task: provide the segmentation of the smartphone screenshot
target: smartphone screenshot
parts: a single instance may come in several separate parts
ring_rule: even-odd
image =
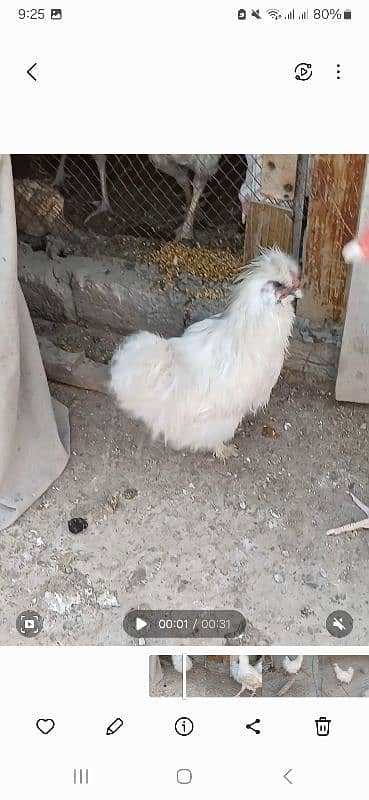
[[[1,790],[5,797],[156,797],[223,798],[225,793],[342,799],[366,785],[365,764],[369,685],[369,471],[369,154],[365,117],[367,8],[355,1],[350,7],[239,7],[228,2],[85,4],[67,1],[59,8],[22,8],[10,1],[1,9],[0,244],[0,559]]]

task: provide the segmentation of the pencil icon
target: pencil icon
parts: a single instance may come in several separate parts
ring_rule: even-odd
[[[111,735],[116,733],[123,725],[123,721],[121,718],[117,717],[108,727],[106,731],[106,735]]]

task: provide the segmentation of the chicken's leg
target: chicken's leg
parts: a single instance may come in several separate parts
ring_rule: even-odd
[[[156,168],[175,179],[177,183],[184,191],[187,209],[190,205],[192,200],[192,195],[191,186],[188,174],[187,169],[183,168],[169,157],[162,155],[150,155],[149,158]]]
[[[203,193],[208,179],[208,175],[204,174],[201,175],[195,174],[193,181],[193,187],[192,198],[186,214],[185,219],[182,225],[178,230],[176,236],[176,241],[192,242],[194,238],[194,220],[198,204]]]
[[[93,156],[97,166],[99,174],[101,191],[101,201],[97,203],[97,208],[92,212],[88,216],[85,220],[85,224],[93,217],[102,213],[112,211],[108,194],[106,176],[106,165],[107,155],[95,155]]]
[[[213,455],[216,458],[222,459],[224,461],[230,457],[238,457],[238,453],[237,446],[233,444],[228,445],[223,443],[219,444],[214,450]]]
[[[65,173],[65,164],[67,156],[68,155],[61,155],[61,156],[56,174],[55,178],[53,182],[53,185],[58,188],[62,187],[64,185]]]

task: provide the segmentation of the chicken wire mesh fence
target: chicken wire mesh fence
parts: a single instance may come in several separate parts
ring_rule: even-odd
[[[276,200],[262,195],[262,157],[258,155],[189,155],[185,156],[145,155],[116,155],[102,156],[80,155],[39,155],[27,157],[27,168],[21,174],[52,186],[56,182],[65,197],[65,217],[74,228],[86,228],[98,233],[148,238],[156,240],[170,240],[174,237],[191,240],[195,232],[200,244],[220,244],[242,250],[243,232],[240,203],[244,199],[278,205],[292,213],[293,200],[290,196]]]

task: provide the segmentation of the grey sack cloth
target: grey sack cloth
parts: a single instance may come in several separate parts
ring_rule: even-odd
[[[10,156],[0,155],[0,531],[9,526],[28,508],[32,505],[63,471],[68,461],[70,452],[69,411],[59,402],[51,398],[35,332],[17,277],[17,242],[12,174]]]

